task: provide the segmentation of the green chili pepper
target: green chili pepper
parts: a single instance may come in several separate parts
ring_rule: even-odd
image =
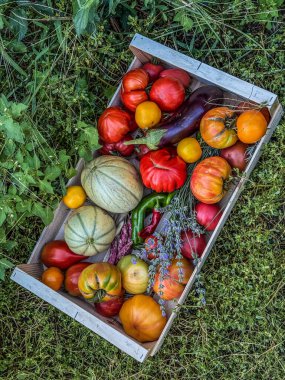
[[[156,193],[154,192],[149,195],[143,198],[136,208],[132,212],[132,240],[135,246],[143,242],[143,239],[139,237],[138,233],[144,228],[144,221],[146,214],[154,209],[165,207],[170,204],[171,201],[175,194],[175,192],[169,193]]]

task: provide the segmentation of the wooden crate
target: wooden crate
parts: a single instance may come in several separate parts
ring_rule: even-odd
[[[226,94],[225,99],[225,104],[236,104],[243,100],[266,104],[271,114],[271,120],[266,134],[259,142],[242,178],[235,183],[221,202],[224,209],[223,214],[216,229],[212,232],[207,234],[207,246],[199,263],[196,267],[183,293],[177,302],[176,306],[183,304],[197,276],[209,254],[239,195],[246,181],[261,155],[263,147],[269,140],[281,118],[283,111],[276,95],[265,90],[180,53],[136,33],[130,45],[130,48],[135,57],[128,70],[139,67],[153,57],[157,58],[167,67],[175,67],[184,69],[194,78],[191,85],[193,90],[205,84],[213,84],[224,90]],[[140,362],[144,361],[149,355],[154,355],[160,348],[177,314],[173,303],[168,305],[168,321],[158,341],[147,343],[140,343],[125,334],[118,320],[114,318],[105,318],[96,313],[93,307],[82,299],[73,297],[62,291],[56,292],[46,286],[39,280],[44,267],[39,261],[40,253],[44,245],[49,241],[63,238],[63,225],[70,211],[65,205],[61,202],[55,213],[53,222],[44,229],[34,249],[27,264],[17,266],[10,277],[14,281],[84,325],[122,350]],[[80,184],[80,174],[84,165],[83,159],[77,165],[78,174],[69,181],[68,185]],[[119,87],[108,106],[120,105]],[[99,261],[104,260],[104,253],[97,256],[94,260]]]

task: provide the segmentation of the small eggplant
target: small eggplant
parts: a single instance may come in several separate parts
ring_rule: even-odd
[[[217,87],[209,85],[198,88],[198,89],[193,92],[183,105],[179,108],[178,112],[180,116],[163,125],[160,125],[159,128],[152,129],[148,131],[145,137],[140,138],[126,142],[125,145],[138,144],[146,144],[151,150],[155,150],[164,147],[164,146],[176,144],[184,138],[189,136],[196,132],[199,129],[200,121],[206,112],[215,107],[220,106],[223,102],[223,91]]]

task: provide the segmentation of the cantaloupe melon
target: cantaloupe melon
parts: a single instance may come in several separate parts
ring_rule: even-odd
[[[81,183],[89,198],[97,205],[108,211],[116,213],[123,213],[128,212],[135,208],[142,198],[143,194],[143,186],[138,173],[135,167],[125,159],[117,156],[109,156],[101,156],[88,163],[86,167],[83,170],[81,176]]]
[[[82,206],[71,213],[64,227],[64,237],[67,244],[73,252],[81,255],[90,256],[95,255],[108,249],[115,236],[116,228],[113,218],[104,210],[96,206]]]

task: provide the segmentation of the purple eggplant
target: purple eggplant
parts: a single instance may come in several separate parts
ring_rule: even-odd
[[[152,151],[165,146],[176,144],[184,138],[190,136],[199,129],[200,122],[204,114],[211,109],[222,105],[223,101],[223,91],[215,86],[208,85],[201,87],[194,91],[177,112],[177,117],[154,129],[148,131],[145,137],[140,138],[126,142],[125,145],[134,144],[146,144]]]

